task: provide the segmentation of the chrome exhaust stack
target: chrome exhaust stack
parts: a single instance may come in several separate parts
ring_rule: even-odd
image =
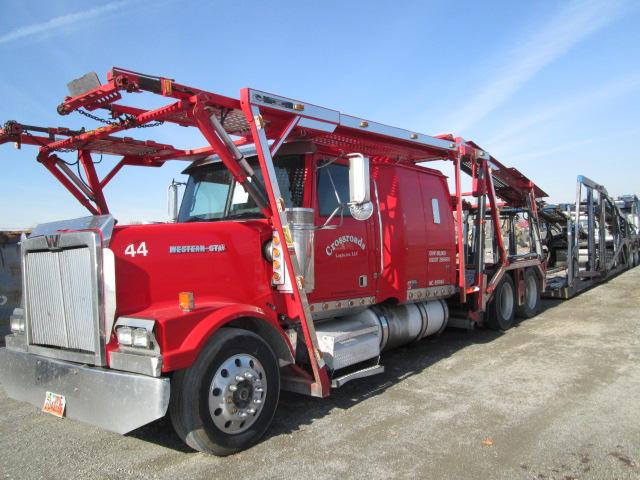
[[[286,208],[287,220],[290,226],[292,238],[296,255],[303,278],[304,288],[307,293],[312,292],[315,286],[314,259],[314,209],[308,208],[299,208]],[[280,275],[280,283],[276,283],[279,291],[284,292],[291,292],[293,291],[289,275],[287,275],[283,264],[283,274]]]

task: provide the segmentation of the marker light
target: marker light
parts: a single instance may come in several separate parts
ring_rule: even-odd
[[[193,311],[195,307],[193,292],[179,292],[179,306],[181,310],[188,312]]]
[[[284,279],[286,275],[285,266],[280,259],[281,255],[281,250],[275,246],[280,246],[280,240],[277,232],[274,231],[272,236],[271,247],[271,257],[273,272],[271,282],[274,286],[280,285],[284,284]]]

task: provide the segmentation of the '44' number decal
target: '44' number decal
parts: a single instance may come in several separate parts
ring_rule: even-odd
[[[129,244],[125,249],[124,253],[129,256],[134,257],[137,255],[147,256],[148,252],[146,245],[146,242],[142,241],[136,248],[135,244]]]

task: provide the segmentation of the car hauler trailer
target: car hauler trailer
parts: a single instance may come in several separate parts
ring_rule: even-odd
[[[631,243],[635,250],[637,255],[635,259],[635,263],[636,265],[640,263],[640,241],[640,198],[634,194],[619,196],[615,202],[616,205],[629,226]]]
[[[57,109],[62,116],[78,111],[98,120],[98,110],[109,114],[102,127],[90,131],[36,127],[8,121],[0,132],[0,141],[39,147],[37,158],[90,213],[89,217],[40,225],[21,243],[25,313],[14,315],[6,349],[0,351],[0,377],[8,395],[53,412],[124,434],[169,413],[178,435],[193,448],[222,456],[249,447],[264,434],[276,410],[280,388],[323,398],[350,380],[381,373],[380,353],[440,332],[448,325],[509,329],[516,313],[528,318],[536,314],[546,282],[537,204],[546,194],[516,169],[506,167],[473,142],[448,135],[430,136],[346,115],[338,111],[252,89],[242,89],[239,100],[187,86],[170,79],[113,68],[103,85],[93,73],[69,83],[70,95]],[[126,166],[159,167],[171,159],[189,162],[185,172],[189,176],[179,211],[165,224],[119,225],[111,215],[103,189]],[[191,150],[114,134],[165,122],[198,129],[208,144]],[[166,97],[168,104],[150,111],[120,103],[124,96],[144,93]],[[455,172],[453,195],[442,172],[419,165],[436,160],[452,161]],[[95,154],[120,157],[111,170],[100,179],[93,160]],[[461,175],[471,176],[471,192],[461,190]],[[61,153],[76,155],[65,161]]]
[[[640,259],[637,231],[627,216],[622,213],[617,204],[608,194],[606,188],[584,176],[577,176],[576,203],[569,205],[540,207],[544,241],[548,251],[547,268],[547,288],[543,296],[554,298],[568,298],[627,269],[638,265]]]

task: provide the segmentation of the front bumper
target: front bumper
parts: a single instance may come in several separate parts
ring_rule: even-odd
[[[47,390],[65,396],[66,401],[65,416],[69,418],[82,421],[116,433],[124,434],[164,416],[168,408],[170,393],[170,383],[168,378],[157,378],[61,361],[7,348],[0,348],[0,381],[8,396],[14,399],[28,402],[37,407],[42,408]]]

